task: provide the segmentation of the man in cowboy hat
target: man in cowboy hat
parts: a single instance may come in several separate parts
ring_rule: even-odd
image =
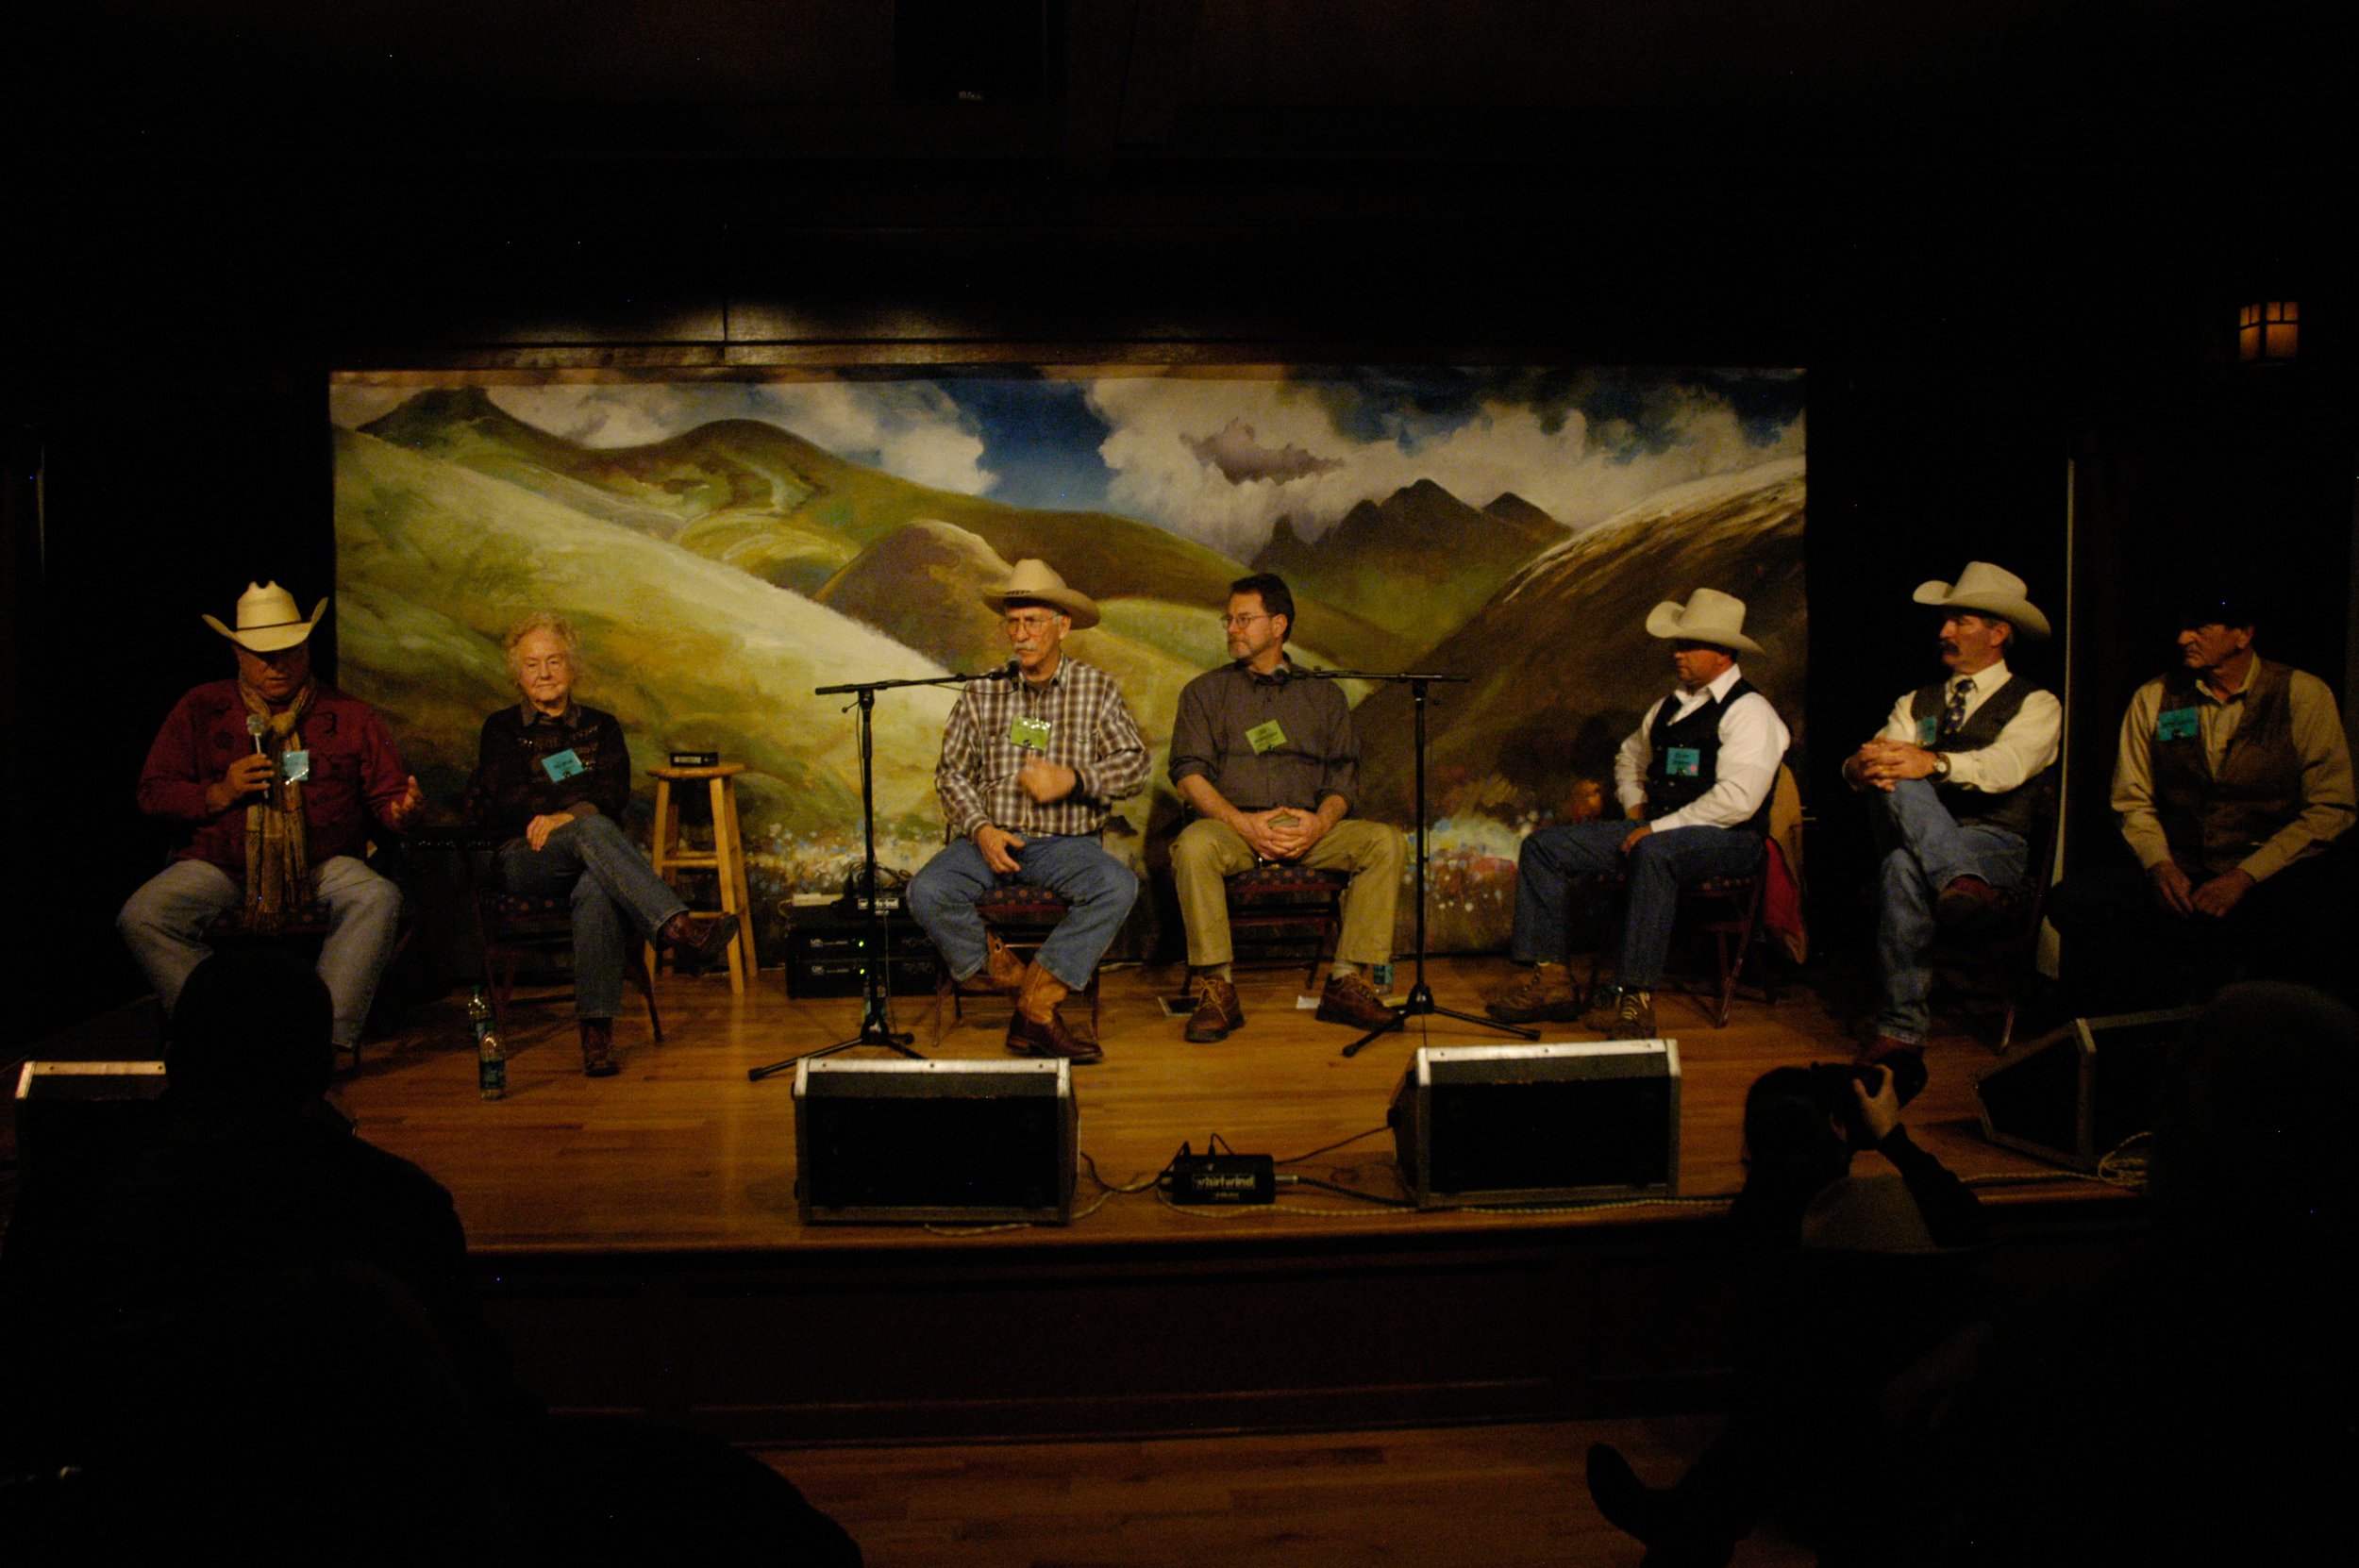
[[[136,797],[144,814],[176,825],[185,837],[170,865],[134,892],[118,916],[118,928],[167,1011],[190,974],[209,953],[206,931],[222,915],[242,909],[246,928],[259,933],[323,917],[326,927],[317,969],[334,1002],[333,1040],[340,1048],[357,1049],[375,991],[393,948],[402,894],[360,859],[373,825],[397,833],[424,802],[373,709],[311,677],[308,643],[327,602],[302,617],[291,593],[275,583],[252,584],[237,603],[234,627],[206,614],[203,621],[232,644],[236,676],[201,685],[185,693],[167,717],[142,767]]]
[[[2349,887],[2330,868],[2327,853],[2350,827],[2356,813],[2351,757],[2334,697],[2318,677],[2261,657],[2254,646],[2259,611],[2246,591],[2212,587],[2179,607],[2178,667],[2134,692],[2120,730],[2111,797],[2128,850],[2079,864],[2051,899],[2050,919],[2065,939],[2066,974],[2080,1008],[2108,1009],[2203,993],[2239,969],[2349,991]]]
[[[1844,762],[1841,773],[1853,789],[1866,793],[1881,851],[1877,952],[1883,996],[1863,1060],[1889,1062],[1906,1098],[1921,1086],[1931,976],[1923,960],[1941,926],[1968,929],[1987,925],[1999,914],[2004,894],[2048,868],[2027,865],[2037,804],[2035,786],[2057,759],[2062,716],[2059,700],[2009,669],[2007,659],[2020,638],[2046,639],[2049,622],[2028,599],[2023,580],[1989,562],[1969,562],[1955,583],[1927,580],[1912,596],[1941,613],[1936,642],[1947,676],[1898,698],[1882,730]]]
[[[1110,676],[1062,655],[1066,633],[1096,625],[1097,607],[1041,560],[1027,558],[982,597],[1000,611],[1016,672],[968,682],[947,722],[934,783],[946,817],[947,846],[923,867],[908,887],[908,906],[959,981],[983,972],[995,987],[1016,994],[1006,1045],[1018,1054],[1096,1061],[1101,1048],[1070,1035],[1056,1009],[1070,991],[1083,988],[1138,894],[1135,874],[1105,851],[1097,836],[1113,802],[1134,793],[1146,781],[1149,758],[1140,732]],[[976,903],[992,887],[1012,878],[1047,889],[1064,898],[1071,909],[1027,966],[986,931]]]
[[[1231,583],[1223,625],[1232,662],[1192,679],[1180,696],[1168,764],[1174,785],[1196,816],[1172,843],[1172,856],[1197,1004],[1184,1032],[1190,1042],[1219,1041],[1245,1021],[1230,976],[1231,951],[1225,878],[1263,861],[1349,873],[1334,962],[1314,1016],[1364,1031],[1390,1026],[1394,1017],[1362,970],[1389,960],[1404,844],[1399,829],[1349,815],[1360,750],[1349,708],[1332,681],[1298,678],[1283,646],[1294,626],[1294,601],[1283,579],[1265,572]]]
[[[1716,876],[1748,874],[1761,864],[1773,786],[1791,736],[1767,699],[1744,677],[1736,655],[1763,651],[1743,632],[1744,602],[1712,589],[1698,589],[1685,606],[1660,602],[1645,623],[1648,635],[1670,642],[1678,687],[1649,709],[1615,756],[1616,792],[1628,820],[1571,823],[1539,829],[1526,838],[1520,853],[1512,955],[1534,966],[1487,1007],[1491,1016],[1513,1023],[1582,1018],[1582,1002],[1566,964],[1570,878],[1586,873],[1627,872],[1627,900],[1616,957],[1616,996],[1593,1011],[1591,1022],[1619,1040],[1656,1034],[1650,996],[1665,959],[1681,888]]]

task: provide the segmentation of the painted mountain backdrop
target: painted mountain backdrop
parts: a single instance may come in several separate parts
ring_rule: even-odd
[[[1103,622],[1066,646],[1114,676],[1156,752],[1157,787],[1120,809],[1133,837],[1177,814],[1160,768],[1180,687],[1226,657],[1216,615],[1230,581],[1253,568],[1280,571],[1297,595],[1301,660],[1361,669],[1443,668],[1479,675],[1433,713],[1435,800],[1462,879],[1497,883],[1522,825],[1560,806],[1575,773],[1599,776],[1612,745],[1663,682],[1661,651],[1638,628],[1648,606],[1707,582],[1748,598],[1772,657],[1756,675],[1795,716],[1801,683],[1801,459],[1799,417],[1716,453],[1707,475],[1657,465],[1678,478],[1606,513],[1648,456],[1625,452],[1584,489],[1545,467],[1473,499],[1403,466],[1420,456],[1461,484],[1492,484],[1499,454],[1471,466],[1434,427],[1389,437],[1347,408],[1294,429],[1305,397],[1339,398],[1331,381],[1271,391],[1268,377],[1075,383],[1009,375],[990,383],[839,384],[776,393],[674,383],[495,387],[348,376],[331,392],[339,559],[337,634],[343,680],[384,711],[430,796],[455,802],[485,712],[513,699],[498,639],[527,609],[551,608],[574,620],[586,642],[581,699],[618,713],[643,769],[674,748],[711,747],[749,765],[740,791],[764,929],[786,892],[840,885],[861,832],[855,717],[812,687],[991,667],[1006,656],[996,616],[980,595],[1021,557],[1040,556],[1102,606]],[[878,853],[912,870],[941,839],[931,775],[951,689],[882,692],[875,709]],[[1366,810],[1406,821],[1407,708],[1396,688],[1378,688],[1363,707]],[[1481,914],[1443,921],[1452,944],[1496,942],[1505,933]],[[1647,439],[1676,454],[1676,425]]]

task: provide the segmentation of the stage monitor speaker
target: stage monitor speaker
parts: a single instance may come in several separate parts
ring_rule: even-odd
[[[2100,1159],[2133,1135],[2152,1129],[2160,1068],[2195,1012],[2182,1009],[2073,1020],[2020,1047],[2005,1061],[1981,1074],[1975,1085],[1984,1136],[1991,1142],[2080,1170],[2094,1172]]]
[[[166,1087],[165,1064],[159,1059],[95,1061],[27,1060],[21,1067],[13,1101],[19,1159],[27,1188],[68,1184],[115,1168],[157,1141],[162,1128],[161,1096]]]
[[[1065,1061],[852,1060],[817,1057],[798,1062],[794,1086],[800,1213],[805,1223],[892,1223],[1026,1221],[1063,1224],[1070,1220],[1076,1176],[1078,1111]]]
[[[1419,1048],[1405,1073],[1388,1114],[1404,1179],[1421,1209],[1590,1201],[1671,1195],[1677,1191],[1681,1067],[1675,1041],[1657,1039],[1597,1043],[1552,1043]]]

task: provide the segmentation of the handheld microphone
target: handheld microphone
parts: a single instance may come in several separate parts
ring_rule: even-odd
[[[246,726],[253,741],[256,755],[266,755],[262,738],[268,727],[267,722],[260,715],[249,713],[246,719]]]

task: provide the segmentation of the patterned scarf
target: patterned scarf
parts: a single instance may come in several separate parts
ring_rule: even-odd
[[[315,686],[307,680],[285,709],[275,713],[262,697],[241,680],[239,691],[249,714],[248,728],[274,765],[274,780],[260,799],[247,808],[245,842],[245,915],[249,929],[258,933],[276,931],[284,921],[313,918],[302,784],[284,780],[283,753],[305,748],[299,726],[311,706]]]

